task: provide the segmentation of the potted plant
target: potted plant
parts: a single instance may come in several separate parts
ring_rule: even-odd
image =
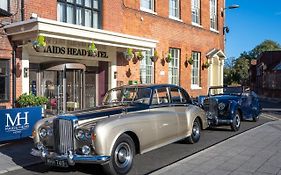
[[[150,57],[152,62],[156,62],[157,61],[159,56],[158,55],[157,51],[155,49],[153,56]]]
[[[33,48],[37,51],[35,52],[43,52],[46,46],[46,44],[45,37],[41,35],[37,36],[37,39],[34,41],[32,43]]]
[[[35,96],[34,94],[30,93],[31,94],[23,93],[25,94],[20,95],[18,99],[17,100],[17,105],[20,107],[25,107],[38,106],[42,106],[42,107],[47,104],[48,100],[46,97],[40,96]]]
[[[95,57],[96,55],[97,57],[98,51],[98,50],[95,45],[93,41],[92,42],[88,47],[89,56],[90,55]]]
[[[131,48],[127,48],[127,50],[124,54],[126,60],[129,61],[134,58],[133,49]]]
[[[172,57],[171,53],[168,53],[165,59],[167,63],[170,63],[172,59]]]
[[[136,52],[136,56],[138,60],[142,60],[144,57],[143,53],[141,51],[137,51],[139,52]]]
[[[206,62],[202,64],[203,69],[204,68],[208,68],[210,65],[210,64],[207,60]]]

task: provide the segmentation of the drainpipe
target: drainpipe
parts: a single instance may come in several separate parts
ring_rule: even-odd
[[[14,109],[16,106],[16,52],[17,46],[14,42],[12,45],[13,46],[12,55],[12,105]]]
[[[24,21],[24,17],[25,19],[24,14],[25,16],[24,11],[25,13],[24,8],[24,0],[21,0],[21,21]]]

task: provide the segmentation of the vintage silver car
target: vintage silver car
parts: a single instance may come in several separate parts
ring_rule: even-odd
[[[107,92],[102,106],[86,110],[74,112],[50,118],[45,118],[41,120],[35,125],[33,134],[35,146],[32,150],[31,154],[35,156],[39,156],[44,160],[47,165],[54,166],[67,167],[76,163],[87,163],[102,164],[105,171],[109,174],[127,174],[131,169],[133,162],[133,158],[135,154],[142,154],[171,143],[183,139],[190,143],[198,142],[200,138],[200,130],[207,128],[207,120],[205,112],[199,107],[193,104],[187,92],[179,86],[166,84],[160,85],[131,85],[115,88]]]

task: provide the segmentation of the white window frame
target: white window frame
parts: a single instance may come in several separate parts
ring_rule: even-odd
[[[201,23],[201,0],[192,0],[191,3],[191,7],[192,23],[194,25],[199,25],[200,27]]]
[[[218,23],[217,8],[217,0],[210,0],[210,30],[215,31],[217,32],[218,30]]]
[[[168,78],[168,80],[169,84],[173,84],[180,85],[179,76],[179,70],[180,54],[180,49],[172,48],[170,48],[169,51],[170,55],[171,53],[172,59],[169,63]]]
[[[180,0],[169,0],[169,18],[176,20],[180,20]]]
[[[140,80],[141,84],[153,84],[154,82],[154,63],[151,59],[152,53],[154,53],[153,49],[152,49],[148,51],[143,51],[144,58],[140,61]]]
[[[151,13],[156,14],[157,14],[155,11],[155,0],[140,0],[140,10]],[[148,8],[144,6],[144,2],[145,3],[144,1],[150,1],[148,3],[150,2],[151,3],[151,7]]]
[[[200,78],[201,74],[200,70],[201,66],[201,53],[199,52],[193,51],[192,54],[192,58],[193,62],[191,70],[191,89],[201,89],[201,76]]]
[[[9,11],[9,0],[1,0],[0,4],[0,8],[6,11]]]

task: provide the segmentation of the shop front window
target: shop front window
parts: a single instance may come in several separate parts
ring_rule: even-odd
[[[8,101],[9,99],[9,81],[10,83],[9,76],[9,71],[10,73],[9,67],[10,63],[9,65],[9,60],[0,60],[0,85],[1,83],[0,90],[0,101]]]
[[[100,1],[102,0],[58,0],[57,9],[57,20],[61,22],[65,22],[67,23],[96,28],[100,28],[100,17],[101,11],[100,13],[101,6]]]

